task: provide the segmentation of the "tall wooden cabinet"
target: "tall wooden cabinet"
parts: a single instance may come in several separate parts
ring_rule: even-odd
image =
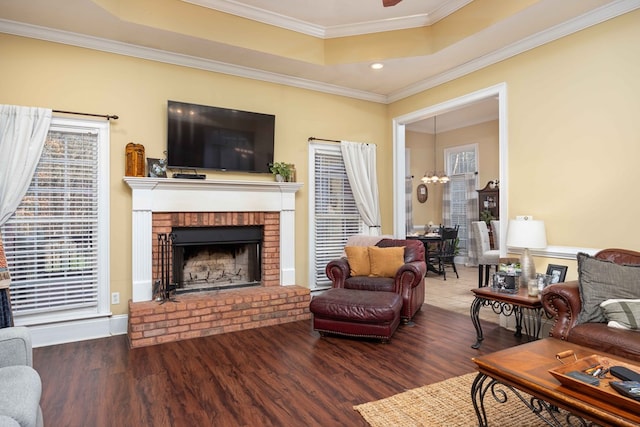
[[[478,196],[479,216],[480,220],[485,220],[485,216],[487,212],[491,214],[492,219],[499,219],[499,186],[492,181],[489,181],[483,189],[477,190]]]

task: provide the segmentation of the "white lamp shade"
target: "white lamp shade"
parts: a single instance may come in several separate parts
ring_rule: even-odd
[[[539,220],[509,220],[507,232],[507,239],[506,243],[508,247],[535,249],[541,249],[547,247],[546,232],[544,222],[545,221]]]

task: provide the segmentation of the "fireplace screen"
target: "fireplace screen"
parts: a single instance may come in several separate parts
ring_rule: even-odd
[[[261,226],[226,226],[224,227],[201,227],[175,228],[171,231],[174,236],[173,245],[173,282],[177,285],[176,293],[254,286],[260,285],[261,279],[261,250],[263,230]]]

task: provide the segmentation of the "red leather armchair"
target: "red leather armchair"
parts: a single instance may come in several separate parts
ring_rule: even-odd
[[[394,278],[362,276],[351,276],[349,264],[346,257],[330,261],[326,267],[326,273],[334,288],[342,288],[375,291],[395,292],[402,296],[403,304],[401,312],[401,318],[404,323],[408,323],[421,308],[424,302],[425,294],[424,278],[426,271],[425,253],[423,244],[417,240],[410,240],[388,239],[384,238],[375,245],[382,248],[404,246],[404,259],[405,263],[397,272]]]
[[[555,320],[549,335],[556,338],[620,356],[640,361],[640,338],[638,332],[618,329],[608,327],[606,323],[587,323],[577,324],[578,317],[582,306],[578,281],[569,281],[548,286],[542,291],[541,301],[546,312]],[[595,258],[611,261],[620,264],[640,264],[640,252],[621,249],[604,249],[596,254]]]

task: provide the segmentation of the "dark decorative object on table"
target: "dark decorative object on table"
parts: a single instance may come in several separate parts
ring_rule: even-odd
[[[493,276],[493,288],[499,292],[510,293],[514,294],[518,292],[519,288],[518,277],[516,274],[511,274],[504,272],[496,272]]]

